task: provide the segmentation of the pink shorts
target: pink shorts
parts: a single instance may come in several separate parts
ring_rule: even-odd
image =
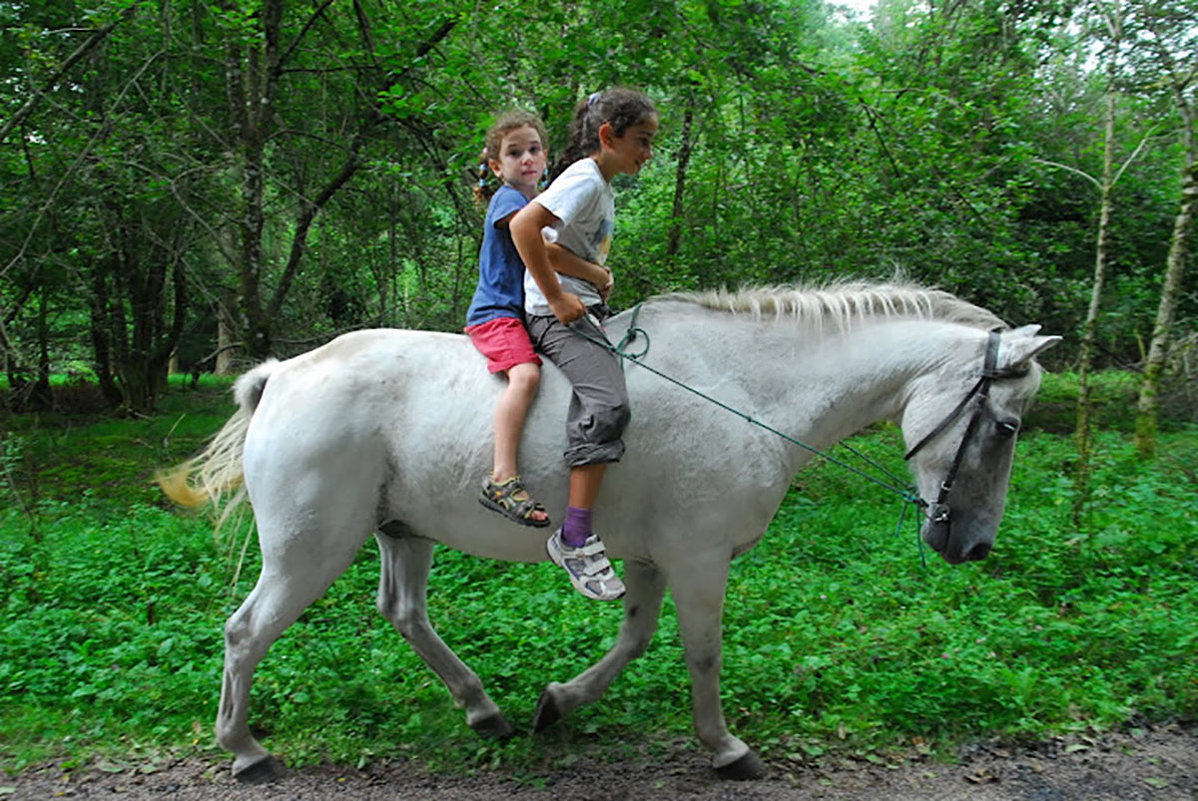
[[[508,317],[500,317],[480,324],[466,327],[465,331],[474,345],[488,360],[488,368],[491,373],[504,372],[519,364],[530,363],[538,365],[543,363],[536,354],[527,331],[519,319]]]

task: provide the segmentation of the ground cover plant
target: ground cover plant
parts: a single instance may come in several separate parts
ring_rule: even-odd
[[[880,758],[901,750],[944,751],[965,740],[993,736],[1026,741],[1059,731],[1192,716],[1198,711],[1198,519],[1193,468],[1198,447],[1193,426],[1164,431],[1157,461],[1138,461],[1122,419],[1114,411],[1098,437],[1092,502],[1080,527],[1072,521],[1071,440],[1058,424],[1070,392],[1069,378],[1052,375],[1020,441],[1006,519],[989,560],[951,568],[929,553],[924,568],[911,521],[895,534],[900,502],[827,461],[803,470],[762,544],[734,563],[725,614],[724,696],[733,728],[772,762],[809,759],[831,751]],[[114,764],[183,753],[217,755],[210,730],[219,693],[223,621],[254,583],[257,555],[251,541],[238,574],[246,527],[216,543],[209,519],[170,508],[150,483],[153,470],[191,455],[232,411],[225,385],[173,388],[153,416],[125,419],[92,416],[14,416],[2,421],[0,540],[0,763],[10,772],[47,759]],[[295,765],[327,760],[353,764],[402,754],[437,769],[493,765],[517,775],[568,762],[584,751],[607,759],[690,742],[689,687],[671,604],[648,654],[628,668],[601,701],[538,736],[482,742],[467,728],[440,682],[374,610],[378,555],[371,543],[339,581],[277,643],[259,668],[250,714],[274,751]],[[430,592],[430,615],[444,637],[477,672],[513,723],[529,720],[542,685],[576,674],[612,643],[621,614],[618,605],[596,605],[564,589],[553,566],[495,563],[439,549]],[[882,426],[854,439],[854,445],[901,472],[899,432]]]

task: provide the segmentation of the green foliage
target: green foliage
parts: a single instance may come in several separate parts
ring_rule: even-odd
[[[556,6],[359,2],[349,15],[284,3],[277,70],[266,69],[263,3],[52,2],[5,5],[0,50],[0,106],[16,114],[32,96],[34,105],[0,145],[0,293],[7,371],[20,383],[82,362],[101,378],[106,403],[151,407],[173,347],[186,368],[219,349],[218,316],[236,342],[256,327],[279,356],[297,353],[349,329],[379,325],[458,330],[475,282],[480,219],[468,197],[486,118],[514,104],[545,116],[552,154],[563,152],[573,104],[598,89],[623,83],[649,91],[663,113],[656,157],[640,176],[617,183],[617,226],[612,255],[617,307],[672,289],[903,274],[962,294],[1015,323],[1038,322],[1067,337],[1077,332],[1087,304],[1093,263],[1096,194],[1083,175],[1097,172],[1103,85],[1088,57],[1103,41],[1098,19],[1084,10],[1072,20],[1056,2],[921,4],[882,0],[870,24],[846,23],[823,3],[626,0]],[[1136,362],[1152,327],[1184,158],[1164,63],[1143,34],[1147,21],[1134,6],[1116,131],[1121,160],[1145,143],[1116,188],[1109,290],[1103,300],[1098,343],[1112,365]],[[1150,6],[1178,65],[1192,52],[1192,0]],[[241,124],[237,92],[257,89],[277,77],[260,130]],[[116,27],[56,86],[44,86],[84,38],[111,22]],[[1195,296],[1187,282],[1176,314],[1179,337],[1193,327]],[[1051,358],[1068,364],[1069,340]]]
[[[1161,435],[1162,459],[1139,462],[1124,431],[1099,432],[1091,504],[1083,531],[1071,524],[1072,485],[1062,474],[1074,455],[1070,437],[1028,426],[1020,440],[1006,516],[993,554],[986,562],[950,568],[930,554],[922,569],[911,520],[896,537],[897,501],[823,460],[803,471],[762,543],[734,563],[726,607],[723,688],[727,714],[735,730],[777,764],[833,753],[873,755],[911,748],[946,752],[961,741],[992,736],[1026,741],[1058,732],[1198,713],[1198,530],[1192,471],[1198,452],[1193,427]],[[252,538],[241,578],[232,583],[245,529],[218,545],[207,519],[167,509],[147,480],[152,469],[180,460],[220,425],[230,408],[224,394],[178,388],[165,395],[160,415],[137,420],[12,417],[4,459],[30,509],[6,504],[0,518],[0,761],[10,771],[53,757],[75,765],[103,756],[148,760],[164,753],[217,755],[210,731],[219,692],[223,621],[251,588],[258,566]],[[631,664],[602,699],[543,734],[498,744],[479,740],[465,725],[441,684],[374,609],[379,553],[370,544],[336,583],[272,648],[257,672],[251,703],[252,723],[265,728],[267,745],[296,765],[326,760],[352,764],[401,755],[449,772],[494,767],[527,776],[585,753],[614,760],[690,738],[689,689],[672,603],[667,599],[658,634],[645,657]],[[430,617],[513,722],[528,720],[543,684],[577,674],[613,643],[621,613],[618,605],[595,605],[570,591],[555,568],[490,562],[439,549],[430,588]],[[901,443],[894,427],[883,427],[855,440],[854,445],[901,473]]]
[[[7,699],[0,724],[24,754],[8,753],[8,759],[44,758],[58,750],[57,741],[66,739],[65,752],[102,749],[126,726],[135,750],[138,743],[187,742],[191,716],[212,705],[204,693],[219,677],[220,630],[206,625],[226,566],[212,546],[208,526],[148,507],[88,503],[46,500],[35,508],[42,542],[39,546],[6,537],[3,551],[5,598],[0,684]],[[23,523],[9,512],[4,521],[6,531]]]
[[[154,470],[179,462],[194,453],[234,410],[228,391],[228,379],[205,378],[206,389],[180,389],[163,397],[159,415],[132,421],[102,416],[85,416],[51,413],[14,416],[6,424],[9,434],[23,444],[21,466],[12,471],[13,486],[33,501],[51,498],[66,500],[81,494],[84,503],[102,508],[123,503],[161,504],[161,497],[152,483]],[[129,460],[131,443],[140,459],[140,463]]]

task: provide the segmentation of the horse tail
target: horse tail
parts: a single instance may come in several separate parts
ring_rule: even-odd
[[[277,360],[269,359],[244,374],[235,381],[233,392],[238,408],[226,423],[201,452],[168,472],[160,472],[154,477],[159,486],[170,499],[181,506],[193,508],[208,504],[220,509],[222,498],[231,493],[222,510],[216,530],[246,498],[243,477],[243,448],[250,421],[270,377],[279,365]]]

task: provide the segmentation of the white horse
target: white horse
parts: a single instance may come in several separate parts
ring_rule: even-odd
[[[639,361],[625,361],[633,412],[624,459],[609,469],[594,520],[611,556],[623,559],[624,619],[615,646],[592,667],[566,683],[549,683],[538,702],[535,730],[600,697],[621,669],[645,650],[655,630],[665,589],[671,587],[691,678],[694,725],[721,776],[739,778],[760,775],[761,760],[727,728],[720,704],[721,617],[730,560],[759,541],[809,452],[754,424],[758,420],[814,448],[825,448],[878,420],[895,420],[914,451],[911,463],[928,513],[923,538],[951,564],[987,556],[1003,512],[1015,437],[1024,405],[1038,388],[1040,372],[1032,357],[1061,338],[1037,335],[1038,325],[989,334],[1001,322],[993,314],[941,292],[905,286],[855,284],[815,290],[779,289],[655,298],[641,306],[636,326],[644,332],[628,349],[651,348]],[[472,728],[486,735],[508,736],[512,729],[473,673],[436,634],[427,616],[426,590],[434,543],[500,561],[545,561],[544,531],[514,525],[477,503],[479,480],[490,466],[492,413],[502,385],[462,335],[401,330],[353,332],[286,362],[267,361],[242,376],[234,386],[239,409],[203,453],[162,480],[169,495],[184,503],[204,502],[244,483],[256,517],[263,566],[257,585],[226,624],[223,684],[215,731],[219,743],[234,754],[233,773],[244,780],[270,778],[279,766],[247,727],[247,709],[253,672],[271,645],[342,573],[371,534],[382,552],[378,607],[444,682]],[[519,455],[527,487],[549,510],[565,508],[564,421],[571,387],[547,364],[539,396],[529,416]],[[626,333],[633,315],[626,311],[607,325],[613,342]],[[692,393],[654,372],[682,381]]]

